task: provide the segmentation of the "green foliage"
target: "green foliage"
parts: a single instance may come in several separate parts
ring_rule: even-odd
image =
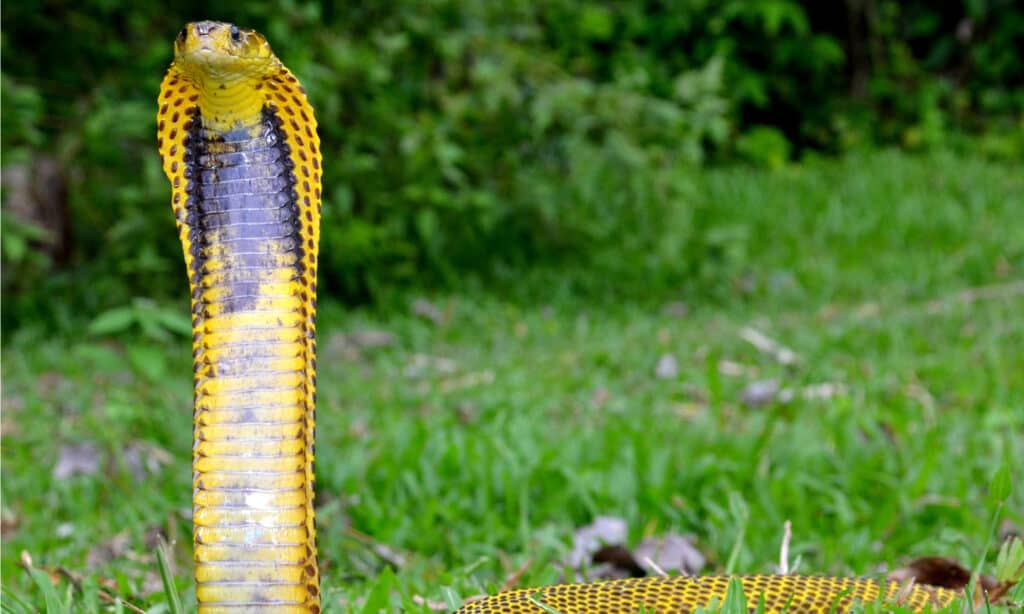
[[[736,142],[736,150],[743,157],[749,161],[760,166],[775,169],[780,168],[786,164],[790,157],[791,145],[782,132],[775,128],[763,126],[756,126],[738,138]]]
[[[170,614],[184,614],[184,610],[175,580],[170,561],[172,560],[173,552],[162,536],[156,548],[157,560],[161,581],[166,598]]]
[[[1005,541],[1000,548],[995,565],[995,576],[998,581],[1003,582],[1019,583],[1024,582],[1024,542],[1020,537],[1014,536]]]
[[[187,313],[182,313],[181,309],[160,305],[145,299],[136,299],[129,305],[113,308],[100,314],[90,322],[87,328],[87,333],[98,336],[113,336],[124,335],[137,327],[149,338],[159,340],[166,339],[172,332],[186,337],[191,335],[191,323]]]
[[[87,0],[39,11],[29,3],[5,3],[4,62],[2,76],[4,164],[33,164],[45,156],[59,158],[67,184],[68,254],[62,259],[32,258],[41,240],[17,220],[3,216],[5,329],[31,322],[71,329],[80,314],[95,315],[143,295],[161,300],[185,296],[180,252],[167,204],[168,189],[154,150],[154,100],[178,28],[198,15],[251,25],[267,34],[279,56],[304,80],[317,110],[323,138],[326,213],[320,271],[324,292],[351,301],[374,300],[397,286],[478,287],[478,282],[510,284],[531,269],[572,270],[579,289],[617,277],[652,291],[709,293],[714,280],[747,263],[741,229],[705,228],[692,178],[702,164],[739,159],[777,170],[812,151],[838,152],[880,142],[920,149],[958,145],[957,133],[995,128],[976,142],[990,156],[1011,160],[1024,156],[1024,69],[1013,44],[1024,30],[1024,14],[1008,0],[964,0],[939,6],[924,1],[829,4],[797,0],[649,0],[631,3],[553,1],[338,3],[292,0],[253,2],[224,11],[194,0],[161,9],[121,1]]]

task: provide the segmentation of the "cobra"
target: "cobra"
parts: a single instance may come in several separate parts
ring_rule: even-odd
[[[157,144],[172,191],[172,204],[191,288],[194,389],[193,504],[195,578],[199,609],[203,614],[247,612],[314,613],[321,611],[314,516],[314,413],[316,401],[316,282],[321,202],[321,154],[315,116],[301,85],[257,32],[225,23],[207,21],[188,24],[175,40],[175,58],[160,88]],[[545,612],[580,613],[688,612],[725,598],[730,576],[629,579],[508,591],[467,604],[460,611],[468,614]],[[863,579],[763,575],[738,578],[752,601],[763,595],[767,611],[820,612],[848,610],[855,601],[894,600],[911,609],[948,605],[955,595],[952,591]]]

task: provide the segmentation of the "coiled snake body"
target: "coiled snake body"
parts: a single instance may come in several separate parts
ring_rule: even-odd
[[[160,88],[157,138],[164,171],[172,185],[172,203],[191,287],[194,383],[193,505],[195,574],[200,612],[316,613],[321,611],[314,520],[313,438],[316,379],[316,278],[321,200],[321,157],[315,117],[301,85],[258,33],[219,22],[196,22],[184,27],[175,43],[175,58]],[[480,613],[558,612],[581,613],[688,612],[725,597],[728,576],[632,579],[509,591],[468,604],[460,611]],[[954,596],[950,591],[857,579],[786,576],[749,576],[740,578],[752,604],[763,594],[768,611],[817,612],[848,609],[853,600],[897,599],[908,608],[947,604]]]

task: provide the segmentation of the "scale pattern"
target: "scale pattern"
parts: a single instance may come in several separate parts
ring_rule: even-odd
[[[582,584],[570,584],[506,591],[465,605],[457,612],[463,614],[542,614],[553,611],[563,614],[635,614],[640,611],[661,614],[678,614],[692,612],[717,600],[719,605],[724,601],[731,576],[710,576],[692,577],[676,576],[617,580]],[[882,600],[916,611],[948,605],[956,595],[953,591],[923,586],[904,587],[897,583],[861,579],[781,575],[736,576],[740,580],[749,606],[754,608],[763,594],[766,612],[782,612],[816,614],[849,611],[855,602],[866,603]]]
[[[158,141],[164,169],[172,186],[172,205],[183,247],[191,289],[194,382],[193,513],[198,610],[205,614],[225,612],[307,613],[320,611],[314,516],[313,440],[316,377],[315,342],[316,274],[320,208],[320,155],[314,114],[297,79],[275,58],[260,35],[215,22],[188,24],[176,43],[176,57],[161,86],[158,116]],[[228,64],[216,65],[194,51],[205,47]]]

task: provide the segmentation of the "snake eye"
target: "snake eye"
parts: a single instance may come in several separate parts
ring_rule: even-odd
[[[237,43],[241,42],[241,33],[237,26],[232,25],[230,31],[230,35],[233,41]]]
[[[178,33],[177,38],[178,41],[183,43],[186,40],[187,36],[187,28],[182,28],[180,32]]]

